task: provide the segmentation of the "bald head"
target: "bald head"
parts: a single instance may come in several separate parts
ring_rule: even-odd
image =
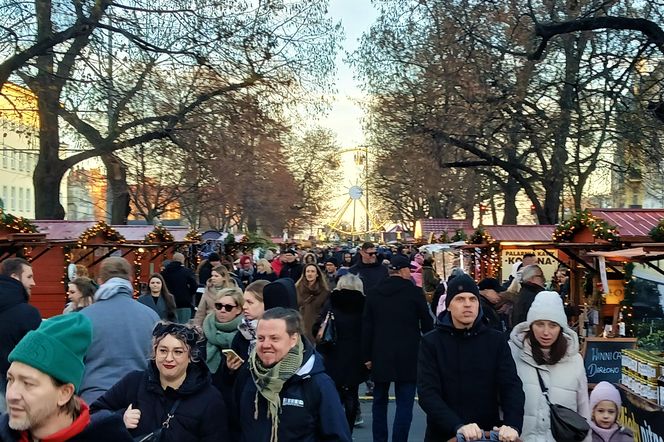
[[[173,254],[173,256],[172,260],[175,261],[179,262],[182,264],[186,263],[185,262],[185,258],[183,254],[179,252],[177,252]]]

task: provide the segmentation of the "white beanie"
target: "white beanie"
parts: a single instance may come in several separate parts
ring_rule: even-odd
[[[541,291],[536,296],[527,314],[527,322],[529,325],[533,322],[539,320],[547,320],[555,322],[563,328],[567,328],[567,318],[564,309],[561,297],[557,292],[551,291]]]

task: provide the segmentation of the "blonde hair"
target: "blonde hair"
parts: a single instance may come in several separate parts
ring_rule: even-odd
[[[266,280],[258,280],[249,284],[245,289],[245,293],[250,292],[254,295],[259,302],[264,302],[263,294],[265,286],[269,284],[270,282]]]
[[[217,290],[214,298],[215,302],[219,301],[222,297],[228,296],[232,298],[238,307],[242,308],[244,302],[244,298],[242,290],[237,287],[228,287]]]
[[[257,269],[263,269],[262,271],[269,274],[274,273],[272,268],[268,260],[264,258],[261,259],[257,261]]]

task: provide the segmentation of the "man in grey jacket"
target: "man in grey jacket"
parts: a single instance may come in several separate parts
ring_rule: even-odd
[[[109,257],[101,263],[98,281],[101,285],[95,294],[95,303],[84,309],[80,312],[89,318],[93,327],[93,339],[85,358],[85,372],[80,388],[80,395],[86,403],[90,404],[104,393],[125,375],[133,370],[146,370],[151,348],[151,332],[159,318],[155,311],[133,299],[133,288],[131,282],[132,268],[128,261],[120,257]]]

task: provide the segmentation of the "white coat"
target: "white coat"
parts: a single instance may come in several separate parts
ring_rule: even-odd
[[[554,441],[550,428],[549,407],[541,390],[537,374],[538,367],[544,383],[549,390],[549,398],[551,402],[567,407],[574,410],[586,419],[590,419],[589,399],[586,373],[582,358],[579,352],[578,336],[575,332],[567,327],[563,328],[562,332],[568,343],[566,355],[557,363],[553,365],[539,365],[534,361],[529,340],[524,342],[525,335],[529,328],[529,322],[524,322],[517,325],[511,332],[509,344],[516,366],[518,375],[522,381],[525,399],[523,428],[520,437],[524,442],[549,442]],[[585,441],[592,440],[590,434]]]

